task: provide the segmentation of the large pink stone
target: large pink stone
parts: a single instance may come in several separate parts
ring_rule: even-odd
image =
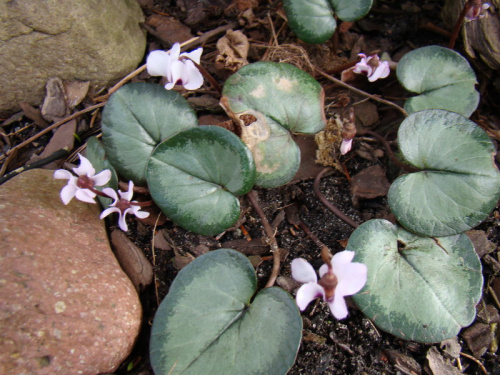
[[[51,170],[30,170],[0,186],[0,374],[95,374],[114,371],[130,352],[141,325],[141,307],[134,287],[121,269],[110,248],[103,222],[98,219],[100,211],[98,205],[87,204],[73,199],[67,207],[62,204],[58,193],[66,180],[53,180]]]

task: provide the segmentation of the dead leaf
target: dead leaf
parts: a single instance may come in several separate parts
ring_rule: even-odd
[[[154,236],[154,247],[159,250],[168,251],[172,250],[172,247],[166,238],[165,234],[166,230],[167,229],[160,229],[162,230],[158,230]]]
[[[68,108],[72,109],[82,102],[88,93],[90,85],[90,81],[71,81],[69,82],[65,82],[63,83],[65,91]]]
[[[440,343],[440,347],[446,355],[447,355],[452,358],[459,358],[462,348],[458,340],[457,336],[454,337],[446,340],[445,340]]]
[[[226,35],[219,39],[216,45],[218,52],[215,63],[217,69],[227,69],[234,72],[238,70],[242,67],[248,64],[247,56],[248,56],[249,45],[248,38],[239,30],[234,31],[230,29],[231,30],[227,30]]]
[[[395,368],[405,374],[420,375],[422,371],[421,367],[415,359],[396,350],[384,350],[384,354],[386,354],[390,362],[394,364]]]
[[[43,103],[41,109],[41,114],[47,121],[52,122],[56,122],[61,120],[70,114],[70,111],[68,105],[63,82],[60,78],[56,77],[48,79],[46,86],[46,95]]]
[[[28,103],[24,102],[20,102],[19,105],[23,111],[25,116],[32,120],[33,121],[38,125],[43,128],[47,128],[50,124],[42,117],[40,110],[35,108]]]
[[[435,346],[433,346],[428,350],[426,358],[428,362],[429,367],[433,375],[458,375],[462,374],[457,367],[453,366],[449,359],[445,359],[439,352]]]
[[[116,229],[111,233],[111,241],[115,251],[115,255],[120,265],[129,278],[138,292],[153,281],[153,270],[152,266],[140,248],[139,248],[129,239],[125,233],[120,230]]]
[[[479,358],[486,353],[490,346],[492,341],[492,334],[491,329],[489,324],[476,323],[466,329],[462,334],[462,336],[466,342],[469,348],[473,352],[474,357]]]
[[[350,182],[351,186],[352,199],[355,206],[357,206],[360,199],[371,199],[387,195],[390,185],[390,183],[388,182],[384,168],[379,165],[375,165],[367,168],[352,177]]]
[[[484,231],[480,230],[470,230],[465,232],[473,244],[476,252],[481,259],[486,255],[492,253],[496,248],[495,244],[487,239],[487,235]]]
[[[153,14],[148,17],[146,22],[149,26],[153,27],[158,35],[159,39],[168,43],[173,44],[177,42],[181,43],[191,39],[195,36],[191,32],[190,28],[183,24],[177,19],[173,17],[168,17],[163,15],[157,14]]]
[[[175,256],[173,262],[174,267],[178,270],[180,270],[186,266],[194,260],[195,258],[194,256],[187,252],[186,251],[183,255],[174,245],[174,250]]]

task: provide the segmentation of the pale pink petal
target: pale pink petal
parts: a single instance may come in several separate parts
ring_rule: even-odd
[[[354,73],[360,74],[364,74],[368,76],[370,76],[372,73],[372,68],[369,66],[360,62],[356,64],[353,70]]]
[[[181,52],[180,57],[185,56],[196,62],[198,64],[200,64],[201,57],[203,50],[201,47],[188,53],[182,53]]]
[[[79,200],[88,203],[96,203],[94,198],[97,195],[88,189],[78,189],[75,193],[75,197]]]
[[[91,177],[95,175],[95,170],[90,161],[86,158],[80,154],[78,154],[78,155],[80,159],[80,163],[79,167],[75,168],[73,168],[73,171],[79,176],[83,176],[83,175]]]
[[[106,184],[110,181],[112,175],[110,170],[107,169],[102,171],[96,175],[92,177],[92,181],[93,181],[95,186],[102,186]]]
[[[150,53],[147,58],[146,64],[148,73],[152,76],[167,76],[170,66],[170,57],[168,53],[164,51],[160,50],[155,50]]]
[[[324,295],[325,296],[323,287],[318,284],[314,282],[310,282],[303,285],[298,289],[296,297],[296,302],[298,306],[301,311],[305,310],[310,302],[316,298],[321,297],[324,299]]]
[[[335,295],[333,302],[329,302],[328,304],[332,313],[332,314],[336,319],[340,320],[346,318],[348,314],[347,306],[345,301],[343,297],[338,297],[340,296]]]
[[[129,182],[128,189],[126,192],[119,191],[120,196],[121,198],[126,200],[129,201],[132,199],[133,195],[133,189],[134,185],[133,181],[130,180]]]
[[[325,264],[324,264],[320,267],[319,271],[319,275],[321,279],[325,274],[326,274],[328,270],[328,266]]]
[[[342,155],[344,155],[348,153],[351,150],[352,146],[353,139],[349,139],[347,140],[343,140],[341,144],[340,151]]]
[[[184,60],[185,67],[183,81],[182,83],[185,88],[189,90],[195,90],[199,88],[203,85],[203,76],[198,69],[193,63],[193,62],[189,60]]]
[[[111,188],[105,188],[101,191],[109,197],[113,199],[115,201],[111,204],[114,205],[115,205],[118,200],[119,199],[117,194],[115,190]]]
[[[291,261],[291,268],[292,278],[301,283],[317,282],[317,276],[315,271],[311,264],[304,259],[300,258],[297,258]]]
[[[334,270],[335,275],[337,276],[338,282],[335,292],[335,296],[349,296],[357,293],[363,288],[366,283],[367,279],[367,267],[365,264],[359,263],[354,262],[343,266],[341,269]]]
[[[387,61],[382,61],[371,75],[369,75],[368,79],[370,82],[374,82],[378,79],[386,78],[390,73],[390,69],[389,64]]]
[[[130,209],[128,209],[122,214],[120,211],[119,216],[118,223],[121,230],[125,232],[129,231],[128,230],[128,226],[126,222],[126,215]]]
[[[76,177],[70,172],[68,170],[60,169],[54,172],[53,178],[58,179],[71,179],[72,177],[75,178],[75,182],[76,181]]]
[[[61,191],[60,194],[61,199],[64,205],[67,205],[72,199],[75,195],[75,194],[78,189],[79,188],[75,185],[67,184],[69,185],[64,186]]]
[[[132,213],[137,217],[141,219],[148,217],[150,213],[149,212],[141,211],[140,210],[140,206],[132,205],[131,207],[132,211],[131,213]]]
[[[333,256],[331,260],[332,267],[334,272],[336,271],[335,267],[337,266],[335,265],[341,266],[347,264],[351,262],[355,255],[355,252],[353,251],[344,250],[344,251],[339,252],[334,255]]]
[[[107,216],[115,212],[120,214],[121,211],[118,208],[114,207],[109,207],[101,213],[100,218],[101,219],[102,219]]]

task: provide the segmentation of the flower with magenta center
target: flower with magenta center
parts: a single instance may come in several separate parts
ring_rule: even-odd
[[[375,54],[368,57],[365,54],[361,53],[357,55],[361,57],[361,61],[356,64],[353,70],[354,73],[365,74],[370,82],[374,82],[378,79],[386,78],[390,73],[390,69],[389,62],[385,61],[381,61],[378,56]]]
[[[120,189],[117,194],[115,190],[108,188],[103,189],[103,192],[115,201],[105,210],[100,214],[100,219],[102,219],[110,214],[115,212],[118,213],[119,217],[118,223],[121,230],[128,231],[128,227],[126,221],[126,214],[133,214],[139,218],[145,218],[149,216],[149,212],[140,211],[141,206],[139,206],[137,201],[131,201],[133,194],[133,189],[134,185],[132,181],[129,181],[128,191],[124,192],[123,193]]]
[[[467,11],[465,15],[465,19],[469,21],[472,21],[485,17],[486,13],[486,10],[490,8],[490,4],[486,2],[484,4],[482,0],[469,0],[469,4],[470,4]]]
[[[199,48],[188,53],[180,53],[180,44],[176,42],[168,52],[160,50],[153,51],[148,55],[146,64],[148,73],[152,76],[163,76],[167,78],[168,83],[164,86],[168,90],[172,89],[175,85],[180,85],[189,90],[195,90],[202,86],[203,82],[203,76],[195,64],[200,64],[200,60],[203,49]]]
[[[96,195],[95,190],[95,186],[102,186],[108,183],[111,178],[111,170],[104,170],[96,175],[94,168],[88,159],[79,154],[80,162],[80,166],[72,169],[78,178],[69,171],[61,169],[55,171],[53,177],[57,179],[68,179],[68,184],[61,190],[60,195],[63,202],[66,206],[75,196],[78,200],[90,203],[96,203],[95,199]]]
[[[334,255],[330,261],[322,266],[319,271],[320,277],[319,282],[314,268],[305,259],[299,258],[293,260],[291,264],[292,277],[298,282],[305,283],[297,290],[296,301],[298,306],[301,311],[305,310],[311,301],[319,297],[327,302],[334,317],[339,320],[347,317],[348,313],[347,306],[344,297],[352,295],[360,291],[366,283],[367,277],[367,266],[361,263],[352,262],[354,255],[354,251],[343,251]]]

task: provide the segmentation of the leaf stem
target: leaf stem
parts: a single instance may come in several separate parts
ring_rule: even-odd
[[[266,288],[273,286],[279,274],[280,266],[280,250],[276,241],[275,234],[259,204],[257,194],[254,189],[247,193],[248,198],[253,207],[260,218],[266,234],[268,238],[269,246],[271,247],[271,251],[273,255],[273,265],[272,269],[271,274],[265,286]]]

